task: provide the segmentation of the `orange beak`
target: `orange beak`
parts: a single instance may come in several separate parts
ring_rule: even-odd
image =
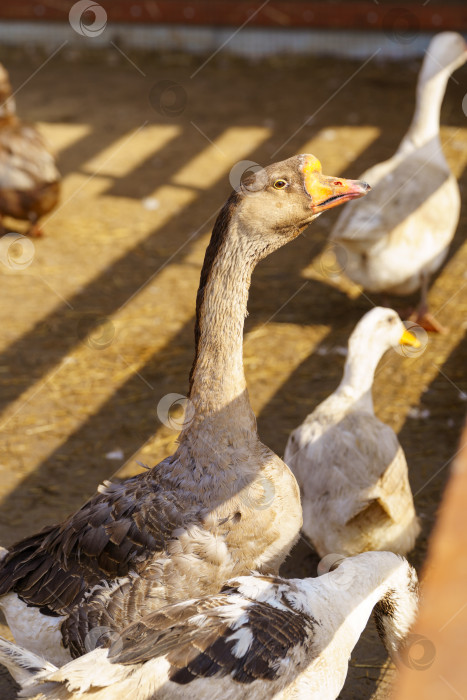
[[[319,213],[326,210],[340,205],[352,199],[358,198],[367,194],[371,188],[366,182],[355,180],[349,180],[322,175],[321,164],[318,159],[311,155],[305,156],[302,170],[304,175],[304,183],[305,189],[311,198],[311,207],[314,213]]]

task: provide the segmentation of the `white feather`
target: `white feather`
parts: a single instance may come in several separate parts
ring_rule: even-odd
[[[87,692],[95,700],[115,700],[127,697],[133,700],[212,700],[325,700],[335,700],[341,689],[347,673],[349,655],[363,630],[376,603],[389,593],[394,596],[394,612],[384,621],[385,643],[394,652],[407,634],[414,618],[417,602],[415,573],[404,559],[388,552],[368,552],[339,562],[336,569],[314,579],[282,581],[259,574],[241,578],[241,587],[256,592],[258,597],[243,598],[243,594],[228,592],[211,597],[213,606],[209,608],[209,624],[227,608],[227,616],[233,623],[241,617],[243,623],[227,637],[227,643],[232,642],[231,652],[240,661],[252,648],[255,627],[249,625],[247,611],[261,598],[262,606],[256,605],[255,615],[264,615],[263,632],[268,629],[268,604],[276,606],[279,590],[288,600],[294,596],[300,603],[312,627],[312,640],[302,644],[302,637],[297,637],[285,658],[271,658],[271,667],[278,671],[278,677],[272,680],[257,680],[246,684],[233,680],[231,676],[199,678],[187,684],[178,684],[168,680],[170,665],[164,657],[151,659],[143,664],[125,665],[109,663],[106,649],[97,649],[59,669],[47,666],[31,681],[28,675],[24,687],[27,694],[40,693],[39,700],[78,700]],[[16,655],[9,650],[8,662],[28,666],[21,649]],[[220,595],[235,603],[214,605]],[[196,629],[190,629],[189,637],[196,646]],[[199,630],[200,619],[195,616],[191,620]],[[231,580],[228,585],[238,587],[238,580]],[[295,626],[286,631],[292,637]],[[222,636],[226,629],[221,624]]]
[[[336,244],[336,254],[346,275],[369,291],[404,295],[413,293],[443,262],[458,224],[460,208],[460,196],[457,181],[450,171],[442,149],[439,133],[440,110],[449,76],[467,60],[466,46],[462,36],[453,32],[444,32],[434,36],[428,48],[418,81],[416,110],[411,126],[393,157],[372,167],[360,176],[371,185],[372,190],[362,202],[351,202],[343,209],[330,237]]]
[[[374,415],[371,391],[375,370],[382,355],[391,347],[398,346],[405,329],[397,314],[390,309],[377,307],[366,314],[357,325],[349,340],[349,348],[342,381],[334,393],[318,406],[290,436],[285,451],[284,459],[294,473],[301,488],[304,521],[303,530],[321,556],[334,552],[351,555],[370,550],[388,550],[403,554],[411,550],[420,530],[413,503],[404,453],[393,430]]]

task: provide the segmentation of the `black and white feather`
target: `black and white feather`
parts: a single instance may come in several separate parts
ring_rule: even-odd
[[[371,550],[391,551],[404,555],[412,549],[420,529],[414,506],[405,455],[394,430],[375,416],[372,395],[372,387],[376,368],[384,353],[394,347],[400,349],[403,343],[416,345],[418,340],[406,330],[397,313],[390,308],[376,307],[365,314],[358,323],[350,336],[343,377],[337,389],[311,412],[289,437],[285,450],[284,459],[296,476],[302,492],[303,530],[321,557],[333,552],[340,552],[348,556]]]
[[[416,573],[404,559],[388,552],[369,552],[347,559],[340,558],[337,568],[315,579],[291,580],[257,574],[229,581],[221,593],[167,606],[130,625],[112,644],[109,649],[98,648],[58,669],[51,670],[51,665],[45,663],[39,673],[40,661],[28,652],[21,659],[21,650],[6,642],[0,641],[0,661],[11,668],[21,665],[23,695],[41,700],[74,700],[89,692],[93,700],[130,697],[134,700],[210,699],[215,700],[291,700],[302,696],[310,700],[334,700],[343,686],[347,672],[349,656],[374,608],[380,634],[388,650],[394,657],[403,643],[415,616],[418,592]],[[31,668],[28,679],[23,676],[28,664]]]

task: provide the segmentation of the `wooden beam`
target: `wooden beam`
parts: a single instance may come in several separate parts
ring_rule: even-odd
[[[425,573],[422,579],[422,600],[418,621],[408,639],[408,645],[402,656],[401,674],[397,690],[393,696],[394,700],[412,700],[418,698],[425,700],[453,700],[466,697],[467,683],[467,563],[467,428],[464,428],[459,449],[454,461],[450,478],[443,498],[437,523],[430,543],[428,559],[424,568]]]
[[[467,30],[467,3],[435,0],[425,4],[407,3],[402,7],[400,3],[390,2],[377,3],[363,0],[338,0],[333,3],[302,0],[272,0],[265,4],[263,0],[101,0],[100,5],[106,10],[109,22],[199,25],[239,27],[246,22],[251,26],[294,28],[372,29],[394,32],[440,31],[444,29]],[[4,0],[0,5],[0,20],[46,20],[67,21],[69,11],[73,3],[69,0]]]

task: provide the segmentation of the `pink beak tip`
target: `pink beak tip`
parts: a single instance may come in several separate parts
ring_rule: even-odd
[[[371,186],[367,183],[363,181],[360,181],[359,183],[362,190],[365,194],[370,191],[371,191]]]

